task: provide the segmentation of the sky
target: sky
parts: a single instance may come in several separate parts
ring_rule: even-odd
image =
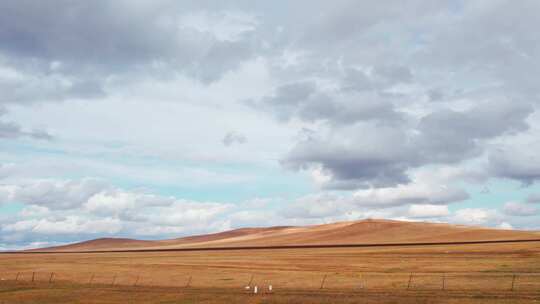
[[[0,250],[48,246],[102,237],[161,239],[253,226],[304,225],[373,218],[441,222],[512,229],[540,229],[540,37],[539,0],[372,1],[206,1],[138,0],[52,1],[0,0]]]

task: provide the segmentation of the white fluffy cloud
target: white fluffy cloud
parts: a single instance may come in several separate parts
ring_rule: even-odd
[[[395,206],[415,203],[418,204],[445,204],[465,200],[470,196],[463,190],[458,188],[453,188],[442,185],[425,185],[412,183],[407,185],[400,185],[390,188],[377,188],[373,189],[359,190],[353,193],[352,198],[355,203],[359,205],[384,206]]]
[[[501,217],[499,213],[495,210],[491,209],[477,208],[464,208],[456,211],[451,218],[451,221],[456,223],[468,225],[487,225],[492,224],[499,221]]]
[[[428,168],[411,173],[411,182],[406,184],[401,184],[391,187],[384,187],[358,190],[352,193],[352,199],[356,204],[361,205],[383,207],[388,207],[412,204],[445,205],[465,200],[469,198],[469,194],[455,182],[463,179],[474,182],[474,180],[479,178],[476,173],[469,171],[461,170],[449,167],[441,167],[439,168]]]
[[[123,190],[93,179],[55,181],[51,180],[25,180],[19,184],[1,185],[2,203],[22,203],[26,206],[16,215],[0,223],[0,241],[22,242],[29,238],[41,238],[55,235],[67,239],[78,239],[101,235],[150,236],[173,236],[179,234],[208,232],[230,226],[222,219],[225,214],[236,210],[233,205],[225,203],[203,202],[190,201],[169,196],[162,196],[140,191]]]
[[[508,230],[512,230],[513,228],[514,227],[510,224],[506,222],[501,223],[498,227],[498,228]]]
[[[68,216],[65,218],[56,220],[54,219],[24,220],[2,226],[2,231],[7,233],[28,232],[48,235],[63,234],[113,234],[117,233],[122,229],[122,223],[117,219],[112,218],[90,219],[86,219],[79,216]]]
[[[91,197],[97,193],[105,190],[107,186],[102,181],[91,179],[86,179],[77,181],[36,180],[18,185],[10,186],[9,193],[9,197],[11,201],[24,203],[30,205],[37,205],[44,206],[51,209],[69,209],[79,207]]]
[[[81,207],[90,212],[95,214],[108,215],[119,215],[130,210],[146,207],[152,207],[169,206],[174,203],[175,199],[172,197],[165,197],[149,194],[124,191],[117,189],[114,190],[104,191],[92,195]]]
[[[410,217],[417,218],[436,218],[445,217],[449,215],[448,206],[444,205],[434,205],[424,204],[422,205],[414,204],[409,207],[408,214]]]

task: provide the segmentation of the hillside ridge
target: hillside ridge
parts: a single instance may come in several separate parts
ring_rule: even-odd
[[[148,250],[157,249],[246,247],[244,246],[291,246],[314,245],[371,244],[406,243],[468,242],[473,241],[490,241],[532,239],[540,239],[540,232],[534,231],[507,230],[474,226],[455,225],[444,223],[415,222],[379,219],[366,219],[368,220],[351,221],[305,226],[282,226],[243,228],[208,234],[196,235],[164,240],[140,240],[125,238],[102,238],[66,245],[32,250],[34,251],[61,252],[80,251]]]

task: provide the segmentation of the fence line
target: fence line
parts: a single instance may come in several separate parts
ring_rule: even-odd
[[[258,277],[256,285],[262,286],[271,285],[275,288],[322,289],[349,289],[376,290],[397,289],[414,291],[427,290],[453,291],[466,290],[494,290],[514,292],[521,291],[533,291],[540,292],[540,273],[405,273],[372,272],[346,276],[348,273],[321,274],[319,287],[314,286],[315,276],[305,277],[295,280],[279,281],[279,274],[266,275],[263,273],[251,274],[248,286],[252,284],[256,275]],[[138,287],[151,286],[190,288],[195,280],[197,287],[230,288],[243,288],[247,286],[240,281],[230,278],[224,278],[217,275],[213,277],[199,275],[185,274],[170,276],[157,276],[162,280],[156,283],[152,273],[94,273],[74,273],[54,271],[50,272],[29,271],[25,272],[0,273],[1,281],[11,281],[23,284],[28,282],[35,283],[41,282],[51,284],[66,282],[91,285],[128,286]]]

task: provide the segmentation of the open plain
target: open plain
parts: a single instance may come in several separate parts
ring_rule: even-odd
[[[527,242],[448,245],[407,245],[386,247],[382,246],[351,248],[321,248],[212,250],[137,252],[43,252],[5,253],[0,256],[0,303],[256,303],[487,303],[540,303],[540,240]],[[406,227],[418,224],[391,222]],[[254,286],[258,286],[258,294],[253,293]]]

